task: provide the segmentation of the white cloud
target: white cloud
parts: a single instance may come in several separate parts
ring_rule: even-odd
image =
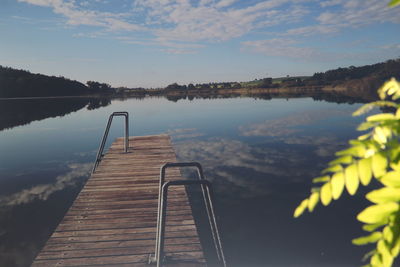
[[[319,51],[313,48],[307,47],[302,47],[296,46],[297,42],[291,39],[285,38],[275,38],[273,39],[266,40],[250,41],[242,42],[243,48],[255,52],[260,53],[268,56],[287,57],[297,59],[313,59],[317,58],[321,59],[327,57],[322,55]]]
[[[261,195],[269,194],[273,190],[277,184],[291,183],[299,180],[306,181],[317,174],[320,168],[319,164],[315,164],[312,168],[304,168],[305,164],[311,159],[304,157],[303,151],[294,149],[289,147],[277,147],[266,143],[261,147],[257,145],[252,146],[241,141],[224,138],[214,138],[203,141],[191,141],[175,143],[176,152],[180,160],[185,161],[199,161],[204,167],[205,175],[207,179],[220,185],[216,187],[216,190],[230,192],[230,194],[236,190],[236,196],[241,197]]]
[[[399,51],[400,49],[400,43],[396,44],[389,44],[379,47],[382,49],[389,50],[393,50],[391,51],[395,50]]]
[[[123,17],[127,15],[126,14],[103,12],[82,9],[85,5],[78,7],[73,0],[68,1],[66,0],[17,0],[20,2],[46,7],[52,8],[54,13],[62,15],[67,18],[67,25],[81,25],[94,26],[101,27],[107,30],[122,31],[136,31],[143,30],[143,27],[136,24],[134,24],[124,21]]]
[[[92,163],[88,163],[84,164],[69,164],[70,171],[65,174],[61,175],[57,177],[55,183],[37,185],[32,187],[13,194],[4,196],[0,198],[0,204],[8,206],[12,206],[16,205],[25,204],[36,200],[40,200],[44,201],[48,199],[53,193],[60,191],[77,183],[77,179],[88,176],[92,167]]]
[[[230,6],[236,2],[238,0],[223,0],[219,1],[216,5],[217,8],[222,8]]]
[[[396,24],[400,23],[400,16],[398,16],[398,9],[388,7],[387,2],[380,0],[372,0],[368,1],[360,0],[350,0],[348,1],[332,0],[320,3],[322,10],[318,16],[316,16],[316,20],[313,24],[301,27],[289,29],[286,34],[291,36],[296,35],[306,36],[320,34],[326,34],[338,32],[346,29],[357,28],[373,24],[380,23],[391,22]],[[323,8],[329,8],[336,5],[336,9],[331,9],[327,10]]]
[[[300,129],[295,127],[313,124],[319,121],[328,119],[335,116],[345,116],[349,115],[348,112],[333,109],[329,110],[321,110],[317,112],[313,111],[307,111],[299,113],[289,115],[285,117],[280,118],[271,120],[267,120],[263,122],[256,123],[245,125],[240,126],[239,130],[242,136],[257,136],[280,137],[284,137],[291,136],[295,133],[300,132]],[[309,140],[314,143],[317,141]]]
[[[196,6],[185,0],[178,1],[154,0],[141,0],[136,2],[137,7],[141,8],[147,12],[147,23],[155,28],[154,33],[157,36],[167,40],[173,40],[197,42],[202,41],[225,41],[233,38],[240,37],[257,29],[282,23],[290,23],[299,19],[306,14],[305,10],[297,6],[284,10],[275,10],[292,1],[279,1],[275,0],[265,1],[239,8],[235,8],[221,9],[221,7],[227,7],[232,5],[236,1],[228,0],[223,0],[216,3],[213,1],[202,1]],[[160,28],[159,25],[165,25]]]
[[[339,5],[343,3],[343,0],[327,0],[329,1],[324,1],[320,2],[320,6],[322,7],[326,7]]]
[[[321,56],[321,52],[311,47],[301,47],[299,39],[313,35],[324,35],[337,34],[346,29],[352,29],[385,22],[400,23],[400,16],[398,16],[398,8],[388,8],[385,1],[379,0],[366,1],[362,0],[328,0],[324,1],[304,0],[268,0],[248,1],[226,0],[137,0],[132,2],[132,8],[126,8],[121,12],[107,12],[91,9],[90,7],[103,5],[106,1],[96,0],[94,2],[69,0],[17,0],[34,5],[51,8],[53,12],[67,18],[66,23],[71,26],[83,25],[96,27],[96,34],[90,36],[99,36],[98,32],[112,33],[117,31],[132,39],[132,43],[138,44],[136,32],[146,33],[147,42],[165,48],[161,49],[168,53],[194,53],[206,43],[222,42],[252,34],[260,36],[261,40],[249,41],[242,44],[252,51],[268,55],[296,58],[315,58]],[[278,39],[283,36],[290,36],[290,40],[298,40],[289,44],[286,39]],[[198,45],[197,47],[189,47],[189,44]],[[280,29],[273,29],[276,25]],[[293,24],[300,25],[294,28]]]

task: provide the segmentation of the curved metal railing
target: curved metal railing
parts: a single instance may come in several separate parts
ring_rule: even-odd
[[[156,247],[154,256],[150,256],[149,263],[156,263],[158,267],[162,266],[165,257],[164,252],[164,238],[165,232],[166,214],[168,194],[168,188],[172,186],[182,186],[201,185],[203,197],[212,234],[214,244],[220,265],[225,267],[226,263],[221,240],[217,224],[217,222],[213,204],[214,200],[213,192],[211,183],[204,178],[202,167],[199,162],[182,162],[180,163],[167,163],[162,166],[160,170],[159,198],[158,201],[158,213],[156,237]],[[196,167],[199,180],[176,180],[165,182],[166,169],[176,167]]]
[[[113,112],[109,117],[107,125],[100,145],[92,171],[92,173],[94,173],[101,160],[104,155],[103,153],[106,141],[107,141],[108,134],[113,120],[114,116],[124,116],[125,118],[125,153],[129,152],[128,151],[129,145],[129,116],[128,112],[123,111],[125,112]]]

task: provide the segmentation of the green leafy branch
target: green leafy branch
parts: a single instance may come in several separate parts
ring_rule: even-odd
[[[389,3],[389,7],[393,7],[400,4],[400,0],[393,0]]]
[[[384,113],[370,116],[358,127],[358,131],[369,131],[354,140],[349,141],[350,147],[336,153],[337,158],[329,163],[329,167],[322,171],[323,176],[312,179],[314,184],[320,184],[320,186],[312,188],[310,196],[302,201],[295,210],[294,217],[298,217],[306,210],[312,212],[320,201],[325,206],[329,205],[331,201],[339,199],[345,189],[353,196],[361,185],[366,186],[370,184],[373,179],[377,180],[383,187],[369,192],[366,197],[372,204],[358,214],[357,219],[363,223],[363,230],[371,233],[366,236],[357,238],[352,241],[354,245],[363,245],[376,242],[376,249],[366,254],[366,258],[370,258],[370,262],[367,266],[391,266],[394,259],[399,255],[400,249],[400,121],[400,104],[394,102],[400,98],[400,85],[395,79],[391,79],[382,86],[378,91],[381,100],[364,105],[352,115],[363,114],[375,107],[390,107],[396,111],[392,113]]]

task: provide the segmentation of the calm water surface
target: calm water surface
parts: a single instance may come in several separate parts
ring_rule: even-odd
[[[93,110],[84,108],[61,117],[49,118],[0,131],[0,266],[28,266],[70,206],[89,174],[109,114],[115,111],[128,111],[130,115],[130,135],[144,135],[166,133],[170,135],[180,161],[199,161],[205,169],[205,174],[215,187],[218,213],[225,251],[229,263],[233,266],[357,266],[368,248],[351,246],[351,239],[362,234],[354,214],[366,204],[358,197],[345,197],[326,208],[317,208],[315,212],[296,219],[292,218],[294,208],[309,192],[311,181],[324,167],[335,151],[345,147],[347,139],[357,136],[355,128],[362,118],[354,118],[350,115],[359,105],[340,104],[318,101],[308,98],[260,100],[249,98],[180,100],[176,103],[163,98],[148,98],[144,99],[113,100],[111,105]],[[116,119],[108,141],[123,135],[122,119]],[[31,106],[46,110],[46,101],[29,100]],[[18,120],[17,114],[10,112],[0,114],[1,119]],[[8,106],[24,106],[19,100],[7,101]]]

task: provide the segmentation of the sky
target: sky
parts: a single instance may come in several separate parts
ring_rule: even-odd
[[[100,0],[0,0],[0,65],[51,75],[62,76],[84,82],[91,80],[108,83],[113,86],[142,87],[162,87],[175,82],[182,84],[231,81],[249,81],[257,78],[307,75],[340,67],[357,66],[376,63],[400,57],[400,6],[393,8],[386,7],[389,0],[333,0],[318,1],[312,0]]]

